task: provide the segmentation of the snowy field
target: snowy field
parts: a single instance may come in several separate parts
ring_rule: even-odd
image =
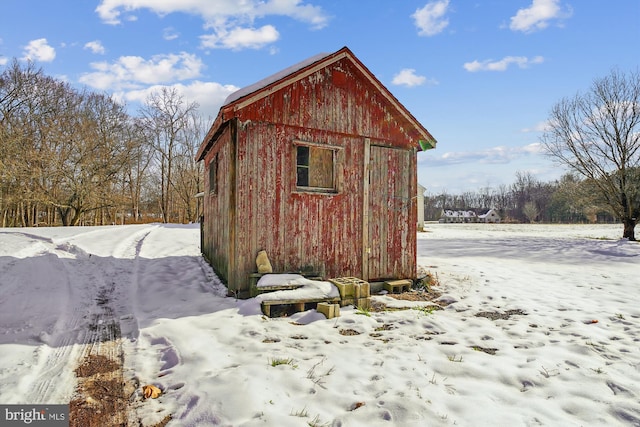
[[[157,224],[117,227],[0,229],[0,403],[67,403],[74,398],[76,365],[92,342],[96,343],[95,330],[107,310],[118,321],[123,337],[124,379],[157,386],[165,392],[157,399],[142,400],[137,392],[131,396],[131,411],[148,426],[172,416],[169,426],[539,426],[640,426],[640,244],[619,240],[622,226],[573,226],[429,224],[418,236],[418,265],[438,277],[441,300],[451,303],[440,311],[412,309],[361,314],[345,306],[339,318],[327,320],[313,310],[287,318],[268,319],[260,315],[257,300],[238,301],[224,297],[225,291],[199,255],[199,227]]]

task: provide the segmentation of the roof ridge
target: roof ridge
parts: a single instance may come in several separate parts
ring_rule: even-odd
[[[335,53],[319,53],[273,74],[245,87],[241,88],[227,96],[222,106],[223,107],[236,101],[239,99],[258,91],[263,88],[284,78],[304,68],[322,60]]]

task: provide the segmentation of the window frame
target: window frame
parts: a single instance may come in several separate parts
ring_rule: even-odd
[[[325,194],[334,195],[341,192],[341,176],[343,151],[343,147],[327,144],[297,140],[293,140],[293,150],[292,148],[294,166],[293,171],[294,192],[303,193]],[[308,169],[307,175],[308,177],[313,173],[312,168],[312,161],[311,157],[314,150],[326,150],[331,152],[332,160],[332,166],[331,177],[332,185],[329,187],[320,187],[308,185],[299,185],[298,172],[300,168],[304,168]],[[308,154],[307,164],[299,164],[298,147],[306,147],[309,149]]]

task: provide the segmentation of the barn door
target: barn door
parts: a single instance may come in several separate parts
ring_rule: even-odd
[[[380,279],[397,278],[405,276],[411,256],[407,249],[412,240],[409,235],[411,229],[412,213],[412,151],[372,145],[370,149],[368,173],[369,178],[368,187],[368,211],[366,216],[368,223],[366,232],[368,241],[363,259],[369,282]]]

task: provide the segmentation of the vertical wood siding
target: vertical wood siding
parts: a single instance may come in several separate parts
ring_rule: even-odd
[[[231,280],[229,269],[231,243],[232,243],[231,223],[232,218],[229,214],[231,209],[230,202],[232,187],[230,180],[230,170],[233,160],[231,149],[230,132],[228,127],[218,140],[217,143],[205,158],[205,176],[208,176],[212,161],[217,158],[217,186],[215,194],[211,192],[209,180],[205,180],[204,215],[203,231],[204,235],[202,252],[223,280],[227,281]]]
[[[361,221],[359,214],[362,202],[360,188],[362,173],[353,163],[359,156],[353,151],[362,150],[360,138],[350,138],[344,135],[329,135],[323,131],[316,136],[317,131],[295,129],[263,123],[252,123],[240,128],[238,133],[237,234],[236,239],[237,271],[243,274],[255,271],[255,256],[259,250],[266,250],[275,270],[279,272],[305,270],[334,277],[340,275],[358,275],[361,271],[360,253],[361,228],[354,225]],[[296,188],[294,140],[319,141],[342,148],[338,158],[341,163],[342,185],[338,194],[297,192]]]
[[[409,277],[415,277],[416,270],[415,263],[415,223],[412,219],[415,206],[412,189],[411,158],[416,155],[411,151],[371,145],[370,169],[369,226],[369,243],[370,247],[368,265],[368,280],[378,280],[390,278]]]
[[[241,109],[237,114],[241,121],[252,120],[299,127],[305,129],[322,130],[329,133],[340,133],[352,136],[370,137],[385,141],[388,145],[410,149],[417,145],[420,134],[390,105],[388,101],[361,73],[350,61],[343,59],[312,74]]]
[[[231,131],[225,130],[206,159],[218,151],[219,195],[205,195],[205,254],[225,277],[230,290],[248,290],[248,274],[256,271],[255,258],[259,250],[265,249],[276,272],[308,270],[328,277],[351,276],[378,278],[415,277],[415,204],[412,197],[416,192],[416,147],[419,135],[349,60],[341,60],[236,111],[237,133],[236,146],[230,145]],[[334,194],[299,191],[296,186],[296,141],[329,146],[336,152],[338,191]],[[369,242],[363,242],[363,206],[365,137],[376,141],[371,152],[371,186],[369,196]],[[232,189],[226,177],[231,171],[230,162],[235,162],[235,185]],[[367,243],[373,249],[367,260],[362,257]],[[232,245],[224,239],[233,239]]]

